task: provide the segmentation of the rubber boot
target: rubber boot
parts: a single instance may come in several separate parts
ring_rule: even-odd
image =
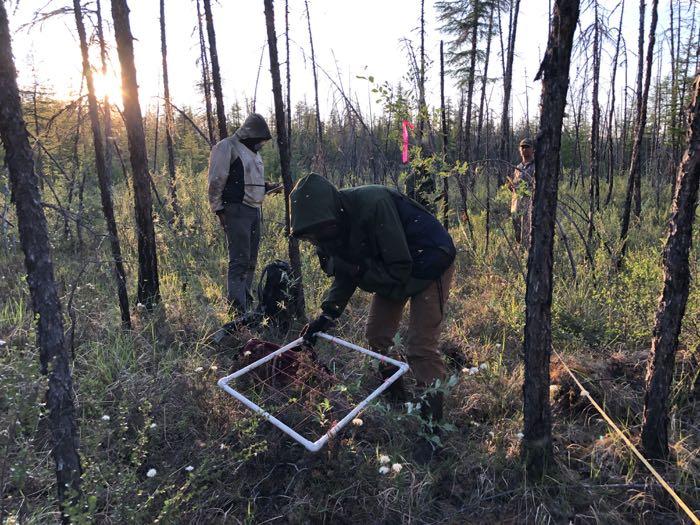
[[[424,465],[428,463],[441,452],[442,446],[439,440],[441,433],[439,426],[443,418],[444,393],[440,392],[430,392],[425,394],[416,401],[420,403],[420,415],[423,422],[422,428],[423,433],[416,445],[414,452],[414,460],[419,464]]]
[[[390,403],[395,404],[402,404],[409,400],[403,376],[400,376],[397,380],[393,382],[385,392],[386,396]],[[379,371],[381,376],[382,381],[386,381],[398,370],[395,366],[384,363],[380,363]]]

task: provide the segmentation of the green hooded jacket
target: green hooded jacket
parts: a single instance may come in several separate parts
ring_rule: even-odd
[[[291,235],[298,235],[319,224],[332,220],[339,221],[345,241],[337,253],[331,254],[351,263],[360,265],[364,270],[359,278],[355,279],[345,275],[337,275],[322,304],[323,312],[336,318],[341,314],[357,287],[393,300],[403,300],[424,290],[432,281],[412,277],[412,259],[402,224],[392,196],[395,191],[384,186],[370,185],[339,190],[325,178],[313,173],[298,181],[290,196]]]

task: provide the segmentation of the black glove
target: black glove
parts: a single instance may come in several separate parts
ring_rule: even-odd
[[[319,332],[324,332],[335,325],[335,320],[326,314],[322,314],[306,325],[302,330],[300,334],[303,338],[305,343],[310,345],[314,345],[316,341],[316,334]]]

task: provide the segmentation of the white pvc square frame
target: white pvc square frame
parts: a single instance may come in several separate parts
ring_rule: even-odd
[[[396,372],[382,383],[341,420],[316,441],[311,441],[300,434],[253,402],[240,392],[230,386],[229,383],[287,351],[300,345],[304,341],[301,337],[293,341],[264,357],[229,375],[218,380],[218,386],[249,408],[266,419],[278,428],[287,434],[311,452],[317,452],[333,437],[351,421],[373,400],[380,395],[393,383],[409,369],[408,364],[377,353],[336,337],[323,333],[318,333],[317,336],[339,345],[371,357],[377,360],[391,364],[398,368]]]

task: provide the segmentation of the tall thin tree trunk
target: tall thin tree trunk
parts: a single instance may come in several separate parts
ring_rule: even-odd
[[[448,139],[448,135],[447,120],[445,108],[445,85],[444,78],[445,74],[444,67],[444,43],[441,39],[440,44],[440,88],[442,137],[442,152],[443,162],[447,163]],[[448,177],[443,177],[443,199],[442,219],[445,229],[449,229],[449,186]]]
[[[314,91],[316,118],[316,128],[318,140],[316,151],[318,157],[321,163],[324,176],[327,176],[326,172],[323,142],[323,128],[321,119],[318,92],[318,81],[314,47],[311,26],[308,0],[305,0],[305,6],[306,12],[310,46],[311,53],[312,69],[314,81]]]
[[[610,94],[611,97],[608,118],[607,146],[608,152],[608,188],[604,203],[606,206],[610,203],[612,196],[614,181],[614,177],[615,159],[613,147],[613,141],[614,129],[613,124],[614,120],[615,100],[615,85],[622,31],[622,23],[624,12],[624,8],[625,2],[622,0],[621,4],[620,21],[619,21],[615,52],[613,60]]]
[[[112,172],[112,146],[114,141],[112,133],[111,106],[108,95],[105,93],[102,103],[102,109],[104,125],[104,135],[105,145],[104,154],[107,180],[113,181]],[[106,43],[104,38],[102,12],[101,9],[101,0],[96,0],[97,32],[100,49],[101,69],[103,77],[108,73]]]
[[[129,19],[129,9],[125,0],[111,0],[115,36],[121,69],[124,111],[123,111],[128,140],[133,180],[135,216],[137,234],[139,269],[138,274],[137,301],[151,310],[160,300],[156,244],[152,212],[152,199],[144,130],[140,105],[138,98],[138,86],[134,62],[133,45]]]
[[[624,61],[625,67],[625,80],[622,87],[623,113],[622,114],[622,125],[620,145],[619,164],[623,166],[627,166],[627,147],[629,132],[629,112],[628,107],[629,97],[627,92],[629,67],[628,66],[629,62],[627,58],[626,47],[624,51],[625,57]]]
[[[487,33],[487,41],[484,66],[482,77],[481,94],[480,98],[479,111],[476,134],[477,138],[477,142],[475,150],[477,157],[480,155],[482,128],[484,120],[483,116],[486,94],[486,90],[488,78],[489,61],[491,49],[491,43],[492,39],[494,7],[492,7],[489,17],[489,21]]]
[[[535,147],[535,181],[525,301],[526,305],[524,340],[525,378],[523,388],[524,438],[522,442],[522,455],[531,476],[539,481],[552,461],[551,415],[549,401],[551,338],[551,320],[553,251],[560,166],[561,133],[568,88],[572,45],[579,13],[579,0],[555,0],[547,49],[536,79],[542,79],[540,124]]]
[[[460,100],[458,108],[456,122],[457,122],[456,141],[456,145],[455,149],[458,162],[463,160],[464,127],[463,126],[464,106],[465,102],[464,95],[464,90],[462,87],[460,90]],[[461,184],[457,185],[461,188]]]
[[[76,232],[78,252],[82,252],[84,246],[82,233],[83,227],[84,203],[84,192],[87,170],[83,166],[80,170],[81,174],[78,190],[78,210],[76,220]]]
[[[512,76],[514,52],[520,3],[520,0],[515,0],[513,11],[512,22],[509,27],[507,53],[505,73],[503,82],[504,86],[503,106],[501,120],[500,155],[502,160],[510,159],[510,153],[508,150],[508,145],[510,133],[510,102],[512,86]],[[501,170],[499,170],[498,183],[501,185],[506,181]]]
[[[298,318],[305,318],[305,306],[301,262],[298,240],[290,236],[289,209],[289,196],[293,188],[293,182],[290,169],[290,150],[287,135],[277,48],[277,39],[274,22],[274,13],[273,0],[264,0],[266,24],[275,109],[277,142],[280,155],[280,164],[285,196],[285,230],[288,240],[288,249],[293,276],[299,282],[296,314]]]
[[[421,0],[420,23],[420,64],[418,90],[419,88],[419,116],[417,136],[419,143],[422,141],[425,125],[425,118],[427,111],[425,96],[425,19],[424,0]]]
[[[644,68],[644,34],[645,4],[645,0],[640,0],[640,30],[638,46],[639,61],[638,66],[637,86],[638,90],[637,95],[637,112],[636,121],[637,125],[641,121],[642,111],[642,107],[647,105],[648,96],[643,93],[642,81]],[[635,217],[639,218],[641,211],[641,167],[638,167],[634,174],[633,188],[634,208]],[[647,54],[647,60],[653,60],[653,56],[651,59]],[[638,155],[641,155],[641,151],[638,151]]]
[[[475,13],[472,27],[470,28],[471,34],[470,64],[467,79],[467,96],[465,109],[466,113],[464,128],[464,158],[468,163],[471,159],[471,126],[473,98],[475,83],[475,74],[478,50],[478,34],[479,18],[477,13]],[[478,4],[474,6],[474,10],[479,9]]]
[[[640,174],[641,170],[640,162],[641,150],[647,115],[647,103],[651,78],[655,39],[655,34],[658,17],[658,0],[653,0],[652,5],[651,22],[649,32],[649,38],[646,61],[646,74],[641,99],[638,99],[639,109],[631,158],[626,197],[623,210],[620,238],[622,242],[622,246],[618,266],[619,267],[626,252],[629,228],[633,193],[637,201],[636,192],[640,184],[641,178]],[[635,205],[635,215],[639,216],[636,212],[636,202]]]
[[[153,158],[153,167],[152,169],[153,173],[157,173],[158,169],[158,151],[159,139],[160,117],[160,100],[157,99],[157,103],[155,119],[154,141]]]
[[[160,0],[160,31],[161,43],[162,65],[163,85],[165,108],[165,125],[167,157],[169,190],[175,221],[178,226],[181,224],[181,214],[177,197],[176,182],[176,174],[174,148],[172,135],[173,125],[173,116],[170,96],[167,57],[167,47],[165,25],[165,15],[164,0]]]
[[[292,146],[292,116],[291,93],[291,72],[290,57],[289,34],[289,0],[285,0],[285,40],[286,62],[286,103],[287,109],[286,113],[287,121],[287,143],[289,147],[290,157],[290,162],[291,164]]]
[[[491,190],[491,182],[490,180],[492,175],[491,171],[487,167],[485,171],[486,194],[485,213],[485,240],[484,253],[487,255],[489,251],[490,243],[491,221],[491,201],[492,197]],[[490,112],[489,113],[486,129],[486,146],[485,157],[488,158],[490,154],[491,136],[491,130],[493,118]]]
[[[698,198],[698,188],[700,181],[700,74],[695,77],[691,106],[688,116],[687,148],[677,173],[676,193],[672,205],[668,236],[663,256],[664,286],[657,310],[651,351],[648,358],[642,438],[642,446],[648,458],[662,460],[668,457],[668,400],[674,372],[674,363],[682,321],[686,307],[690,286],[689,256],[692,246],[692,233]]]
[[[70,187],[67,202],[67,211],[70,211],[71,206],[76,183],[80,191],[80,183],[79,181],[81,169],[81,165],[79,153],[80,135],[83,117],[82,113],[83,107],[82,101],[77,103],[76,120],[76,128],[72,145],[72,163]],[[76,235],[78,242],[78,247],[82,248],[82,218],[79,212],[76,222]],[[69,217],[66,213],[64,217],[64,237],[69,231]],[[82,80],[81,82],[81,93],[82,91]],[[79,208],[82,203],[79,202]]]
[[[595,212],[599,209],[599,132],[600,112],[599,99],[600,63],[601,53],[599,21],[597,0],[594,0],[594,30],[593,63],[592,108],[591,133],[590,141],[591,147],[591,177],[589,191],[589,202],[588,243],[592,241],[593,237]]]
[[[203,0],[209,46],[209,50],[211,59],[212,79],[213,87],[216,103],[216,110],[219,136],[219,140],[222,140],[228,136],[221,80],[218,55],[216,43],[216,39],[210,0]]]
[[[25,256],[27,279],[37,326],[37,339],[42,374],[48,376],[48,387],[45,399],[48,411],[48,420],[51,433],[51,452],[55,463],[56,485],[63,523],[70,523],[70,519],[63,511],[68,498],[76,498],[80,490],[81,465],[78,450],[79,444],[75,410],[75,396],[73,388],[68,350],[65,345],[61,306],[55,281],[46,219],[42,208],[37,176],[34,170],[32,150],[22,113],[21,104],[12,54],[9,24],[4,2],[0,2],[0,136],[5,152],[13,200],[15,204],[20,243]]]
[[[206,116],[208,135],[210,144],[214,145],[216,141],[214,130],[212,109],[211,96],[210,71],[202,22],[202,16],[200,6],[200,0],[196,0],[196,4],[198,21],[198,30],[200,49],[200,61],[202,73],[202,81],[205,103]]]
[[[679,71],[679,61],[677,60],[676,47],[680,48],[680,22],[678,25],[678,39],[674,30],[674,8],[675,0],[669,1],[670,17],[670,22],[669,37],[671,65],[671,90],[670,109],[670,121],[672,156],[671,169],[674,170],[676,159],[676,146],[678,141],[676,139],[676,118],[678,106],[678,99],[677,101],[678,89],[677,74]]]

